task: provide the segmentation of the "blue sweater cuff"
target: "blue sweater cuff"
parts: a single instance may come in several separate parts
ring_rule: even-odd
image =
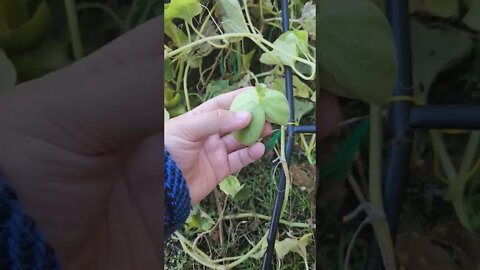
[[[33,220],[29,217],[24,215],[16,196],[13,191],[7,185],[0,174],[0,265],[0,269],[10,270],[29,269],[35,269],[56,270],[60,269],[60,267],[53,250],[46,242],[36,228]]]
[[[169,239],[172,234],[183,226],[189,215],[191,210],[191,200],[186,180],[175,162],[171,157],[167,150],[164,150],[165,177],[164,190],[164,236],[166,240]]]

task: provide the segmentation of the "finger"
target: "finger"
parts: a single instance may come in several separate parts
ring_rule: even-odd
[[[184,115],[180,117],[172,119],[171,122],[165,125],[170,125],[166,129],[173,133],[177,132],[178,135],[191,141],[201,141],[213,135],[217,135],[221,136],[246,127],[250,123],[251,117],[250,113],[246,112],[233,112],[220,109],[210,111],[195,115]]]
[[[253,87],[246,87],[224,94],[220,95],[205,102],[197,107],[193,110],[188,113],[194,115],[204,113],[210,111],[216,110],[218,109],[227,110],[230,108],[231,104],[236,97],[245,91],[252,88]]]
[[[230,170],[229,174],[237,172],[246,166],[258,160],[263,156],[265,152],[265,148],[264,144],[260,143],[255,143],[255,144],[247,148],[242,149],[232,153],[228,155],[228,162]]]
[[[117,149],[122,145],[140,140],[144,138],[161,132],[163,128],[162,109],[161,102],[163,81],[158,67],[161,63],[162,59],[152,59],[124,67],[119,68],[103,73],[53,79],[49,78],[42,78],[19,85],[16,90],[4,95],[0,102],[0,111],[9,113],[2,113],[2,121],[15,130],[21,130],[32,136],[46,140],[69,150],[84,154],[103,154]]]
[[[227,153],[231,153],[240,149],[245,148],[245,146],[239,143],[232,134],[225,135],[227,136],[222,137],[222,140],[227,149]],[[268,135],[272,132],[272,127],[270,123],[266,122],[263,129],[261,136],[263,137]]]
[[[85,73],[92,74],[107,71],[131,62],[139,61],[150,58],[159,58],[164,55],[162,45],[164,41],[163,26],[163,14],[140,25],[126,33],[89,55],[79,60],[61,71],[62,74],[71,73]]]
[[[317,113],[316,120],[318,124],[318,128],[317,135],[320,139],[325,137],[329,135],[335,131],[341,119],[341,114],[340,107],[337,100],[336,96],[326,93],[321,93],[317,102]]]

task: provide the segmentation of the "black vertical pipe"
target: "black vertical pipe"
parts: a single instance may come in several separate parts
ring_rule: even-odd
[[[267,237],[267,242],[268,244],[266,252],[263,259],[263,270],[268,270],[271,268],[273,260],[273,254],[276,236],[282,207],[284,199],[286,180],[285,174],[283,170],[280,170],[280,177],[277,186],[277,192],[276,194],[274,208],[272,212],[272,217]],[[286,97],[289,104],[289,123],[293,123],[295,118],[294,113],[294,100],[292,82],[293,80],[291,67],[285,66]],[[287,125],[285,153],[287,162],[289,164],[293,145],[294,127],[292,124]],[[285,32],[289,31],[288,0],[281,0],[282,22],[282,31]]]
[[[412,104],[408,101],[393,101],[390,106],[389,111],[390,124],[389,122],[390,139],[388,144],[389,150],[386,169],[384,176],[383,189],[384,207],[387,221],[394,241],[398,226],[401,209],[401,203],[406,184],[409,174],[410,157],[412,148],[412,132],[409,126],[409,115]],[[395,96],[412,96],[412,75],[411,50],[409,22],[408,1],[404,0],[386,0],[386,6],[387,16],[392,28],[396,49],[398,68],[397,81],[394,93]],[[381,254],[374,235],[370,242],[367,264],[367,270],[379,270],[384,268]]]

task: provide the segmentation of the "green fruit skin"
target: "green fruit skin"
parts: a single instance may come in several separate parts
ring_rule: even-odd
[[[253,145],[261,136],[265,121],[265,113],[262,107],[256,106],[258,107],[252,107],[251,110],[246,110],[251,113],[252,119],[249,125],[245,128],[239,131],[233,132],[234,137],[237,141],[246,146]],[[244,109],[240,111],[246,111]]]
[[[39,5],[36,11],[31,19],[23,24],[17,28],[13,29],[3,29],[0,33],[0,47],[9,52],[17,52],[22,50],[27,49],[33,46],[38,42],[46,35],[49,30],[51,17],[51,13],[50,9],[48,5],[44,0]]]
[[[262,131],[265,123],[265,112],[258,102],[258,98],[256,94],[255,89],[251,90],[248,90],[235,98],[230,107],[230,111],[235,112],[242,111],[246,111],[250,112],[251,116],[251,121],[249,125],[241,130],[233,132],[234,137],[237,141],[243,145],[248,146],[253,145],[261,136]]]
[[[289,118],[289,107],[288,102],[285,96],[281,93],[277,91],[269,89],[266,89],[265,95],[262,100],[261,106],[262,106],[266,114],[266,120],[272,123],[283,125],[287,125]]]

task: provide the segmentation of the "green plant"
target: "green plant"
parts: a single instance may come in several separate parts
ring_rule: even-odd
[[[291,67],[294,72],[295,112],[297,118],[293,124],[299,124],[303,121],[312,123],[315,98],[315,49],[313,45],[315,36],[314,6],[311,2],[300,1],[291,5],[292,18],[290,30],[281,34],[280,11],[272,1],[263,1],[252,3],[247,1],[227,0],[217,1],[177,0],[165,5],[165,34],[167,38],[164,50],[166,87],[169,92],[164,101],[170,117],[175,117],[190,110],[199,104],[219,94],[243,87],[256,85],[237,98],[231,105],[231,111],[246,110],[252,112],[253,120],[247,128],[234,134],[239,141],[248,146],[258,140],[266,120],[279,126],[271,140],[269,148],[274,150],[277,156],[276,163],[288,171],[285,160],[284,148],[285,128],[288,123],[289,110],[285,94],[285,81],[283,74],[285,66]],[[223,201],[219,192],[215,192],[216,210],[212,213],[211,205],[204,203],[201,210],[193,213],[195,223],[188,222],[184,233],[177,232],[175,238],[189,256],[202,265],[214,269],[229,269],[240,266],[257,265],[252,269],[257,269],[266,247],[266,225],[259,226],[259,230],[245,235],[249,240],[247,246],[238,244],[234,251],[240,255],[221,252],[222,248],[204,244],[209,235],[219,234],[221,239],[232,236],[221,229],[243,220],[267,220],[271,218],[254,207],[249,210],[243,209],[238,213],[237,205],[249,204],[257,199],[247,195],[252,191],[251,185],[267,182],[270,187],[265,194],[265,202],[260,203],[269,209],[272,205],[275,177],[277,173],[264,167],[260,170],[267,173],[261,178],[247,181],[238,175],[227,177],[220,185],[220,190],[228,196]],[[307,269],[311,264],[304,249],[311,248],[309,239],[314,227],[308,223],[283,220],[280,222],[295,229],[294,235],[301,233],[300,237],[280,235],[287,238],[279,246],[286,245],[277,251],[279,262],[290,263],[287,254],[299,252]],[[305,134],[301,136],[302,157],[314,164],[315,135],[310,135],[310,140]],[[212,224],[207,216],[217,215],[216,221]],[[303,248],[296,248],[297,239]],[[203,248],[212,250],[209,255]],[[284,212],[289,210],[285,203]],[[243,178],[250,175],[241,174]]]

